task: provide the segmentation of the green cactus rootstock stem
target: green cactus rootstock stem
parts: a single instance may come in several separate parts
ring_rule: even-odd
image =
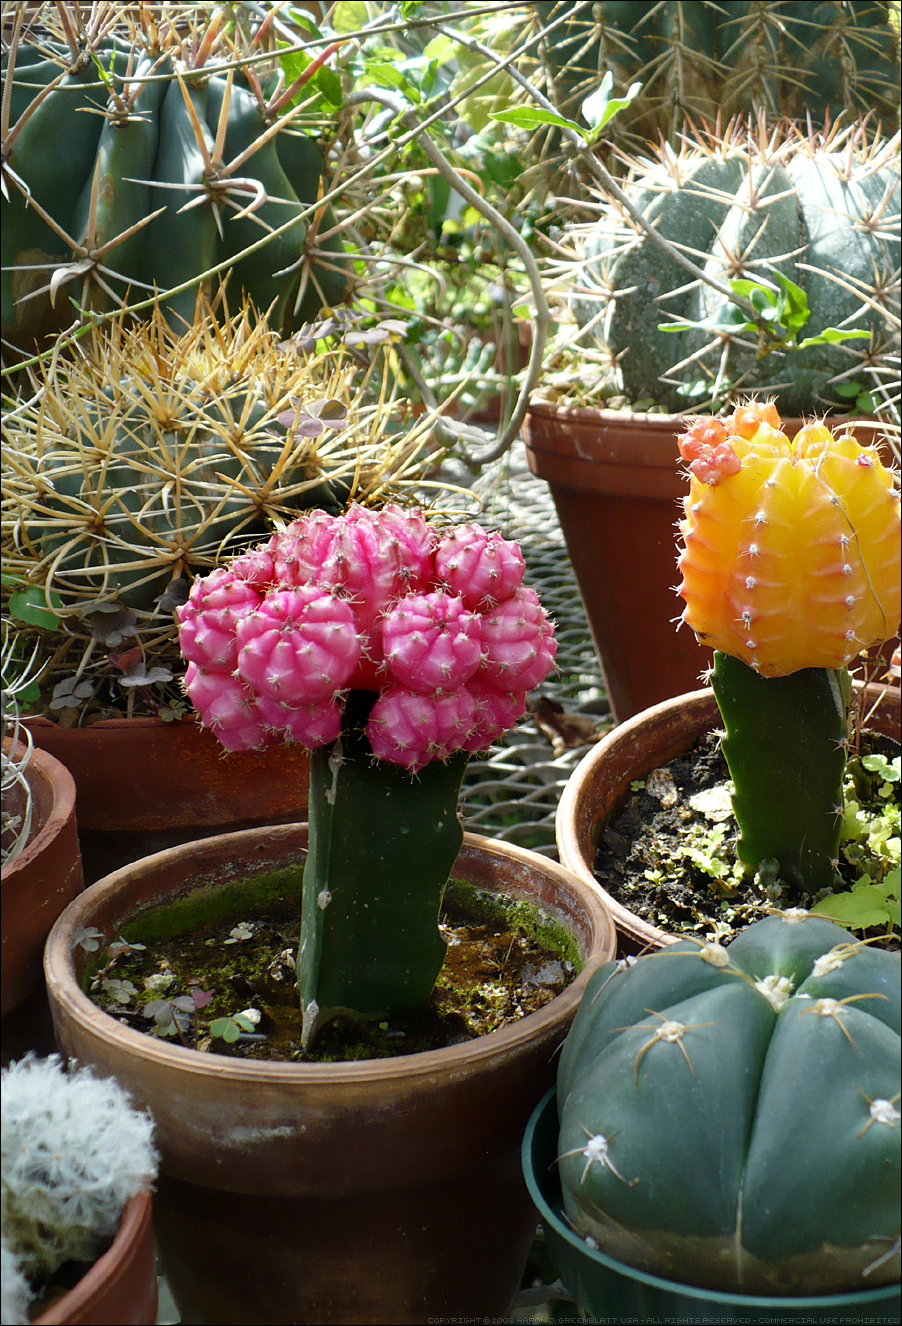
[[[740,834],[737,850],[740,861],[751,871],[764,861],[778,861],[780,878],[794,891],[811,895],[833,886],[841,827],[842,785],[848,746],[848,712],[852,687],[847,669],[804,668],[784,677],[764,678],[740,660],[716,650],[711,682],[726,729],[723,750],[734,785],[733,806]]]
[[[341,735],[334,745],[314,751],[311,758],[308,855],[304,874],[300,949],[297,967],[303,1019],[303,1044],[306,1049],[319,1026],[338,1010],[350,1010],[373,1018],[427,1001],[445,958],[446,946],[437,929],[441,897],[464,838],[457,814],[458,795],[469,756],[465,751],[428,765],[417,774],[374,758],[363,729],[375,696],[365,692],[350,692]]]

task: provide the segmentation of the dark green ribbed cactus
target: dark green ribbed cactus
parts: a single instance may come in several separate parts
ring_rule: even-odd
[[[810,315],[803,328],[803,338],[817,338],[829,328],[866,331],[864,338],[783,350],[778,341],[742,328],[749,316],[710,286],[693,278],[613,202],[601,221],[585,228],[579,241],[583,262],[574,278],[576,315],[582,324],[598,316],[594,336],[615,358],[623,389],[631,401],[647,400],[676,413],[692,402],[686,387],[697,381],[697,400],[716,388],[719,401],[728,392],[769,392],[784,416],[799,416],[842,405],[842,391],[851,380],[863,381],[877,393],[896,377],[899,246],[899,143],[870,135],[862,123],[811,137],[761,123],[751,127],[735,125],[721,138],[711,136],[633,163],[624,191],[651,226],[720,285],[743,279],[767,283],[777,291],[780,274],[802,289]],[[679,332],[661,330],[670,322],[685,328]]]
[[[260,82],[253,62],[227,72],[214,72],[256,53],[238,50],[225,32],[224,9],[211,16],[203,6],[189,5],[158,21],[125,15],[104,35],[66,6],[65,42],[53,24],[57,6],[45,6],[23,25],[20,11],[2,62],[4,106],[2,265],[2,335],[27,351],[42,336],[72,323],[71,295],[83,307],[105,310],[192,282],[188,288],[163,300],[171,324],[180,328],[193,320],[199,286],[207,297],[217,294],[221,275],[194,279],[263,240],[262,246],[234,263],[227,290],[233,307],[246,295],[286,333],[344,296],[348,283],[339,236],[318,239],[335,224],[329,206],[296,221],[319,197],[324,164],[316,144],[285,118],[280,88]]]
[[[618,121],[613,133],[656,139],[660,133],[673,140],[688,118],[714,120],[718,112],[728,117],[760,107],[773,114],[824,125],[827,115],[876,113],[888,127],[897,124],[899,108],[898,31],[891,22],[891,5],[867,0],[807,3],[796,0],[598,0],[537,0],[533,8],[544,27],[565,15],[565,21],[546,36],[545,48],[554,99],[565,113],[576,119],[581,101],[596,89],[607,70],[613,74],[617,91],[639,81],[643,92]]]
[[[685,940],[647,957],[608,964],[592,976],[562,1054],[558,1083],[560,1117],[559,1164],[566,1214],[577,1232],[609,1256],[657,1276],[721,1291],[778,1296],[850,1293],[899,1280],[900,1070],[899,955],[857,944],[848,931],[801,911],[786,911],[750,926],[727,946]]]
[[[442,894],[464,838],[457,814],[457,802],[469,755],[460,750],[446,761],[433,761],[414,776],[405,768],[374,759],[370,745],[354,720],[365,719],[373,697],[362,692],[351,692],[360,714],[349,704],[338,757],[331,746],[312,752],[310,791],[310,847],[304,874],[301,948],[297,965],[305,1046],[320,1024],[337,1010],[350,1008],[367,1016],[384,1016],[428,1001],[443,963],[447,947],[437,928]]]

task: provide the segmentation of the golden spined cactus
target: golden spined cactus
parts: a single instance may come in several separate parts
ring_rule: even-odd
[[[868,646],[882,643],[897,631],[900,619],[899,544],[899,494],[875,447],[864,447],[848,432],[834,436],[824,422],[809,423],[790,441],[773,404],[739,407],[725,422],[705,418],[693,423],[679,444],[692,475],[680,529],[685,546],[678,559],[683,579],[678,591],[686,603],[682,617],[703,643],[743,661],[763,677],[783,677],[803,668],[842,668]]]

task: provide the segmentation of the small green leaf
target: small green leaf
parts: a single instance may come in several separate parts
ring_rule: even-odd
[[[787,323],[795,330],[804,325],[810,317],[810,312],[806,295],[804,290],[779,271],[774,270],[774,276],[782,288],[790,315]]]
[[[581,113],[593,131],[592,136],[593,141],[613,118],[635,98],[641,89],[642,83],[633,83],[624,98],[609,99],[613,81],[612,73],[609,69],[605,74],[601,84],[581,105]]]
[[[799,348],[803,349],[809,346],[824,344],[833,344],[852,339],[870,338],[870,333],[863,330],[843,330],[831,327],[826,329],[818,336],[807,338],[800,344]]]
[[[59,628],[59,617],[48,609],[44,591],[34,585],[27,590],[11,595],[8,602],[8,613],[13,620],[26,624],[53,630]],[[62,600],[56,592],[50,592],[50,602],[53,608],[62,609]]]
[[[508,110],[492,113],[489,118],[502,122],[511,124],[519,128],[533,128],[543,124],[555,125],[559,127],[573,130],[585,143],[586,137],[584,129],[578,124],[556,113],[537,107],[516,107]]]
[[[770,287],[767,283],[743,278],[729,281],[729,287],[733,293],[751,300],[754,292],[761,292],[768,295],[772,305],[776,306],[776,298],[778,293],[775,287]]]
[[[387,62],[382,61],[369,65],[367,71],[376,83],[384,87],[393,88],[403,93],[407,99],[418,106],[422,98],[419,91],[402,70]]]
[[[856,930],[884,926],[890,921],[887,900],[879,886],[873,885],[856,885],[850,892],[842,893],[823,899],[811,909],[812,914],[825,916],[850,929]]]
[[[428,42],[423,51],[423,56],[430,61],[436,61],[438,65],[442,65],[457,56],[461,49],[460,44],[442,33]]]
[[[855,399],[861,394],[863,389],[860,383],[846,381],[837,383],[833,387],[834,393],[841,398],[846,399]]]

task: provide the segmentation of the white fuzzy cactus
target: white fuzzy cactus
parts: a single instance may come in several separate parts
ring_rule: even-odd
[[[97,1078],[85,1068],[66,1073],[57,1054],[41,1061],[30,1055],[3,1071],[2,1156],[2,1233],[23,1273],[33,1281],[50,1275],[66,1260],[94,1261],[117,1231],[125,1205],[155,1178],[158,1158],[152,1143],[153,1120],[132,1107],[125,1092],[114,1080]],[[4,1288],[4,1322],[8,1321]],[[7,1278],[4,1258],[4,1287]]]
[[[0,1321],[3,1326],[29,1326],[28,1306],[32,1298],[31,1288],[5,1236],[0,1241]]]

